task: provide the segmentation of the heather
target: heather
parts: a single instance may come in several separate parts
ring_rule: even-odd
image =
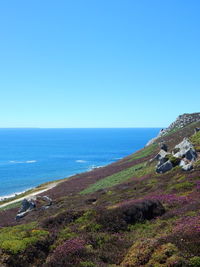
[[[0,265],[5,266],[29,266],[73,266],[98,267],[110,266],[135,267],[139,266],[156,267],[175,266],[179,267],[190,266],[200,266],[200,179],[199,154],[192,170],[184,171],[178,166],[165,173],[155,173],[156,163],[154,159],[159,149],[160,142],[167,144],[169,152],[173,150],[175,145],[181,142],[184,137],[189,137],[196,148],[200,145],[199,132],[194,135],[194,129],[200,126],[200,123],[192,123],[191,125],[171,131],[165,135],[158,138],[154,144],[141,150],[136,153],[102,168],[96,169],[89,172],[77,175],[65,181],[48,191],[48,196],[53,199],[53,204],[47,209],[37,208],[19,221],[14,220],[18,207],[12,206],[0,211]]]

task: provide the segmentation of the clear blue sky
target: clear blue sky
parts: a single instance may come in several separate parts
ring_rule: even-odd
[[[69,0],[8,0],[0,2],[0,127],[161,127],[166,126],[174,120],[179,114],[200,111],[200,0]]]

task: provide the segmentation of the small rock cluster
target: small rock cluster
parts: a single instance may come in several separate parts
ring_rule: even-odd
[[[41,209],[45,209],[50,208],[48,207],[52,205],[52,199],[47,196],[36,196],[38,197],[28,199],[24,198],[21,204],[21,208],[18,211],[15,219],[17,220],[17,221],[25,216],[30,212],[36,208],[41,207]],[[45,205],[41,205],[41,200],[43,203],[43,201],[47,203]]]
[[[182,170],[187,171],[193,169],[193,163],[197,158],[197,154],[191,142],[186,138],[184,138],[182,142],[175,146],[171,153],[170,154],[167,150],[167,146],[164,144],[161,145],[161,149],[154,159],[158,161],[158,163],[156,167],[156,172],[159,173],[164,173],[170,170],[176,166],[181,166]]]

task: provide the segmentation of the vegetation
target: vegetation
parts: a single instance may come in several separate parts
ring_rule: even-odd
[[[146,174],[147,173],[149,173],[149,169],[147,168],[146,167],[146,162],[132,166],[134,167],[128,168],[120,172],[114,174],[110,176],[104,178],[82,191],[81,194],[86,194],[94,192],[100,189],[108,188],[123,182],[133,177],[139,177]]]
[[[36,209],[27,216],[17,222],[14,219],[19,207],[19,202],[11,205],[0,211],[0,266],[35,266],[52,267],[56,266],[93,267],[137,267],[141,266],[152,267],[171,267],[200,266],[200,180],[199,155],[192,171],[184,172],[177,164],[176,159],[171,158],[175,167],[169,172],[162,174],[155,174],[155,161],[150,161],[155,155],[159,146],[155,144],[145,148],[126,158],[105,167],[93,170],[87,173],[81,174],[67,180],[50,190],[48,194],[53,200],[53,205],[47,209]],[[200,123],[195,123],[167,134],[157,141],[166,143],[170,151],[185,137],[189,137],[196,149],[200,144],[200,133],[194,134],[194,127],[200,127]],[[148,202],[154,208],[148,213]]]
[[[140,159],[146,157],[150,155],[157,149],[158,145],[155,143],[156,144],[152,144],[137,152],[132,155],[130,161],[137,160],[135,159]]]
[[[49,232],[44,230],[39,229],[36,227],[36,223],[29,223],[31,224],[27,224],[11,227],[6,227],[0,230],[0,248],[4,250],[12,253],[15,254],[25,250],[29,245],[32,245],[36,243],[40,240],[43,239],[48,236]]]

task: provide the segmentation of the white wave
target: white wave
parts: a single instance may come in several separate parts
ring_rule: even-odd
[[[98,165],[100,166],[95,165],[91,165],[88,169],[88,171],[92,171],[94,169],[100,168],[104,166],[102,165]]]
[[[38,162],[36,160],[32,160],[22,161],[14,160],[10,160],[9,163],[16,164],[22,164],[29,163],[33,163]]]
[[[25,163],[22,161],[12,160],[8,162],[10,163],[17,164],[21,163]]]
[[[0,197],[0,201],[6,200],[10,198],[16,197],[18,195],[25,193],[27,191],[32,189],[33,188],[28,188],[30,189],[27,189],[23,191],[14,193],[9,195],[1,196]]]
[[[84,160],[76,160],[75,162],[80,163],[84,163],[88,161]]]

